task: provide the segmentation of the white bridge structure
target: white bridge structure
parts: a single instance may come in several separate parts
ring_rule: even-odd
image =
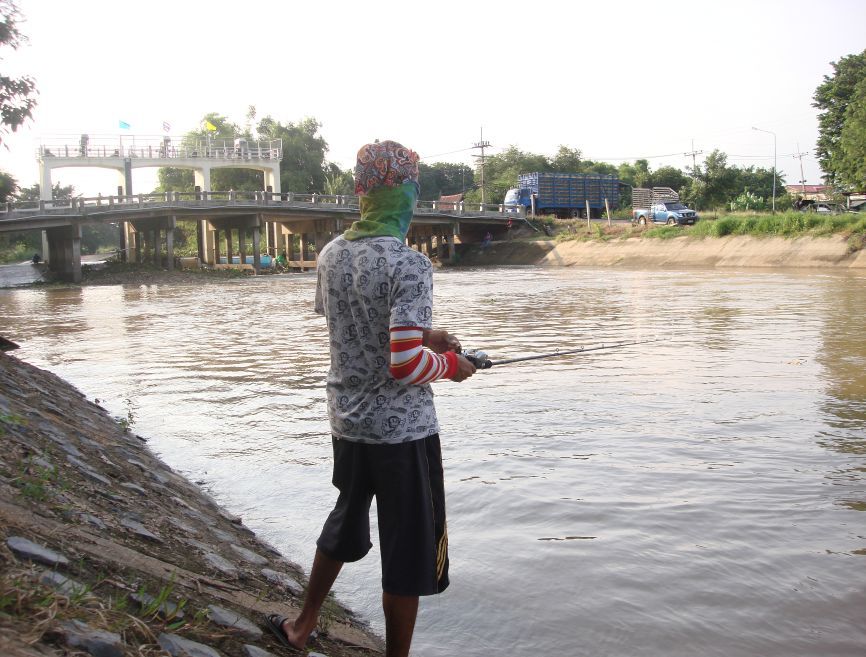
[[[61,138],[47,138],[37,149],[40,178],[40,196],[43,201],[52,201],[52,172],[56,169],[75,167],[112,169],[118,172],[118,195],[129,196],[133,194],[132,169],[169,167],[193,170],[196,191],[211,192],[211,171],[220,168],[243,168],[264,172],[263,191],[280,193],[280,162],[282,158],[282,140],[250,141],[243,138],[224,139],[159,136],[93,136],[83,133],[77,141]]]
[[[302,271],[316,267],[316,253],[331,239],[360,217],[358,196],[287,193],[280,189],[281,140],[251,141],[241,138],[231,139],[116,136],[103,138],[84,134],[75,142],[61,139],[46,141],[37,150],[41,186],[39,202],[7,204],[0,208],[0,231],[42,230],[43,259],[58,277],[75,282],[81,281],[81,242],[83,226],[106,223],[118,227],[119,255],[125,262],[149,262],[174,268],[174,230],[179,222],[194,223],[198,266],[232,267],[236,258],[240,266],[260,271],[262,251],[272,257],[285,252],[290,268]],[[485,234],[504,235],[515,220],[526,221],[525,211],[500,205],[483,205],[449,201],[420,201],[406,241],[416,249],[454,262],[456,242],[479,242]],[[52,172],[57,169],[71,167],[108,168],[118,172],[118,193],[87,198],[52,199]],[[133,194],[131,170],[146,167],[168,167],[193,170],[196,190],[190,193]],[[211,191],[211,171],[222,168],[240,168],[261,171],[264,176],[261,192]],[[250,239],[252,264],[247,264],[247,239]]]

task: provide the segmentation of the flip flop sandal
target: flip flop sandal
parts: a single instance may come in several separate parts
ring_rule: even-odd
[[[287,620],[286,617],[281,616],[278,614],[270,614],[265,617],[266,626],[283,646],[292,650],[301,651],[291,644],[282,628],[283,622]]]

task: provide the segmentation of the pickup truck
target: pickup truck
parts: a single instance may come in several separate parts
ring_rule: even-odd
[[[680,225],[693,225],[699,218],[697,213],[680,202],[678,194],[673,189],[656,187],[652,189],[642,189],[638,188],[633,190],[633,213],[632,222],[641,225],[653,224]]]

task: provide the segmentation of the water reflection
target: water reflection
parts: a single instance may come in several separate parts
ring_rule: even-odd
[[[865,281],[860,278],[833,281],[834,293],[827,296],[825,320],[822,330],[822,344],[816,359],[824,368],[821,408],[825,415],[827,426],[818,432],[818,443],[828,449],[855,457],[866,457],[866,330],[851,330],[851,318],[864,316]],[[844,508],[856,511],[866,511],[866,494],[861,487],[866,471],[861,459],[852,458],[848,463],[829,474],[828,478],[840,486],[837,503]],[[851,552],[859,555],[866,554],[862,548]]]
[[[823,408],[829,415],[832,426],[841,430],[849,430],[842,435],[856,439],[847,445],[838,445],[839,449],[853,448],[862,455],[866,438],[866,327],[853,325],[858,317],[862,320],[866,306],[866,278],[853,277],[828,282],[833,288],[832,294],[827,294],[822,333],[822,344],[816,360],[826,369],[823,378],[826,396],[823,402]]]

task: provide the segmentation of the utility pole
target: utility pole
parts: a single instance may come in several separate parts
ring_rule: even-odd
[[[797,153],[793,155],[793,157],[799,159],[800,168],[801,174],[801,193],[805,195],[805,179],[802,160],[808,153],[800,152],[799,149],[799,142],[797,145]]]
[[[481,154],[477,155],[473,154],[473,157],[480,158],[481,195],[481,202],[483,206],[485,202],[484,171],[485,149],[491,147],[491,143],[488,141],[484,141],[483,136],[483,127],[482,125],[480,134],[481,138],[480,141],[475,143],[472,148],[481,150]]]
[[[691,142],[692,146],[692,150],[690,152],[684,153],[684,156],[691,156],[693,160],[693,173],[692,171],[693,178],[697,178],[696,169],[696,155],[704,153],[702,150],[695,150],[694,146],[694,142],[693,138]]]

